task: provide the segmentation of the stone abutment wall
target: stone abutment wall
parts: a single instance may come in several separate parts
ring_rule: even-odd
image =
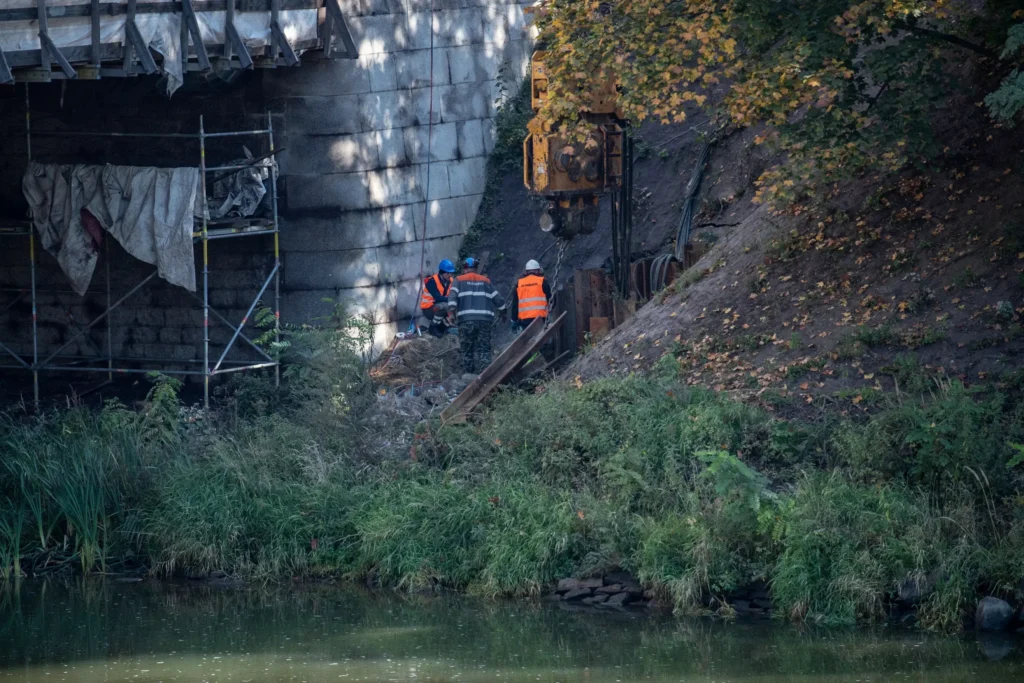
[[[283,153],[281,157],[285,312],[306,320],[327,312],[326,298],[348,305],[352,311],[372,314],[378,323],[377,344],[385,344],[415,311],[421,263],[431,273],[442,258],[455,259],[463,237],[476,216],[486,181],[486,159],[494,144],[493,121],[503,96],[520,85],[527,72],[533,39],[520,3],[515,0],[435,0],[435,12],[425,0],[345,0],[349,24],[360,53],[358,61],[312,61],[295,70],[268,73],[264,86],[272,108],[283,117]]]

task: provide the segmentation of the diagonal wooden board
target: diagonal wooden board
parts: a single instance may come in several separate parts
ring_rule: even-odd
[[[442,421],[446,423],[457,423],[465,421],[468,414],[484,401],[491,392],[508,379],[511,374],[552,336],[563,323],[567,314],[563,312],[553,323],[545,327],[543,318],[537,318],[521,333],[517,337],[441,414]]]

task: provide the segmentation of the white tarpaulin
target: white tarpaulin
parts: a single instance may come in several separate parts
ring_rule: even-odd
[[[181,86],[183,79],[181,53],[181,12],[136,14],[135,22],[148,46],[163,56],[162,69],[167,78],[167,94],[171,94]],[[58,48],[91,46],[91,20],[89,16],[60,18],[53,16],[47,22],[49,35]],[[11,52],[40,49],[38,20],[0,22],[0,50]],[[234,24],[244,44],[250,48],[262,48],[271,44],[270,12],[236,12]],[[280,11],[279,19],[284,35],[290,43],[317,39],[317,9],[312,9]],[[203,45],[220,45],[225,43],[226,11],[196,12]],[[125,32],[126,16],[122,14],[114,16],[101,16],[100,23],[101,44],[126,43]],[[7,0],[0,3],[3,9],[33,9],[37,7],[37,0]],[[91,5],[91,0],[47,0],[48,7],[55,8],[64,6]],[[176,0],[150,0],[151,4],[172,3]]]
[[[30,206],[34,227],[40,235],[43,248],[55,257],[77,293],[82,296],[88,288],[98,257],[98,243],[93,221],[113,237],[134,257],[157,266],[159,276],[194,293],[196,285],[192,235],[198,194],[199,168],[164,168],[99,165],[67,165],[33,163],[29,165],[23,180],[23,192]]]

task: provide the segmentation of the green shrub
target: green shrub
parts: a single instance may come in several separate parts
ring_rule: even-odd
[[[884,479],[898,478],[914,485],[922,485],[939,495],[945,487],[973,476],[969,470],[986,472],[1003,491],[1013,480],[994,474],[1002,469],[1011,454],[1006,440],[1012,425],[1007,419],[1005,397],[999,393],[987,398],[977,398],[957,380],[941,384],[934,395],[915,400],[897,402],[877,413],[864,425],[846,424],[837,434],[835,441],[841,459],[859,472],[871,473]]]
[[[577,510],[569,496],[537,485],[509,482],[483,491],[490,505],[482,538],[481,553],[484,559],[474,590],[487,595],[522,595],[539,596],[543,585],[573,574],[588,546],[588,527],[593,525],[584,511]]]
[[[0,442],[4,450],[0,472],[0,495],[6,496],[17,524],[11,524],[8,531],[19,550],[33,556],[43,556],[52,551],[67,561],[76,561],[84,572],[105,567],[107,558],[122,553],[130,541],[119,531],[132,521],[133,512],[145,499],[153,463],[158,462],[167,434],[161,431],[159,419],[130,411],[116,403],[111,403],[97,413],[79,407],[25,421],[4,418],[0,424]]]
[[[374,569],[382,581],[407,589],[421,589],[437,585],[463,587],[476,577],[484,563],[477,548],[485,531],[480,523],[487,513],[490,504],[480,491],[474,491],[462,483],[445,480],[442,476],[429,476],[422,478],[405,478],[381,485],[359,512],[355,524],[360,546],[359,562],[363,569]]]
[[[859,619],[876,620],[883,616],[885,599],[899,580],[913,573],[928,570],[930,560],[920,555],[927,550],[928,539],[920,533],[931,519],[923,502],[899,486],[859,487],[837,474],[815,474],[802,481],[783,515],[782,552],[775,569],[772,590],[777,608],[790,617],[834,623],[853,623]]]

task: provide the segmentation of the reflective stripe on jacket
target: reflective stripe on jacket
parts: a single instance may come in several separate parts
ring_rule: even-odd
[[[447,284],[443,282],[438,274],[433,275],[425,278],[422,293],[420,308],[422,310],[430,309],[438,303],[445,303],[445,300],[439,301],[435,301],[435,293],[431,292],[430,284],[433,283],[436,287],[435,291],[442,299],[446,299],[451,285],[450,280]]]
[[[519,280],[517,286],[518,320],[529,320],[539,317],[547,318],[548,314],[548,302],[544,290],[544,276],[532,275],[526,275]]]
[[[450,310],[456,311],[458,321],[493,321],[496,317],[498,311],[504,309],[505,303],[503,298],[487,277],[473,272],[468,272],[456,278],[450,287],[448,305]]]

